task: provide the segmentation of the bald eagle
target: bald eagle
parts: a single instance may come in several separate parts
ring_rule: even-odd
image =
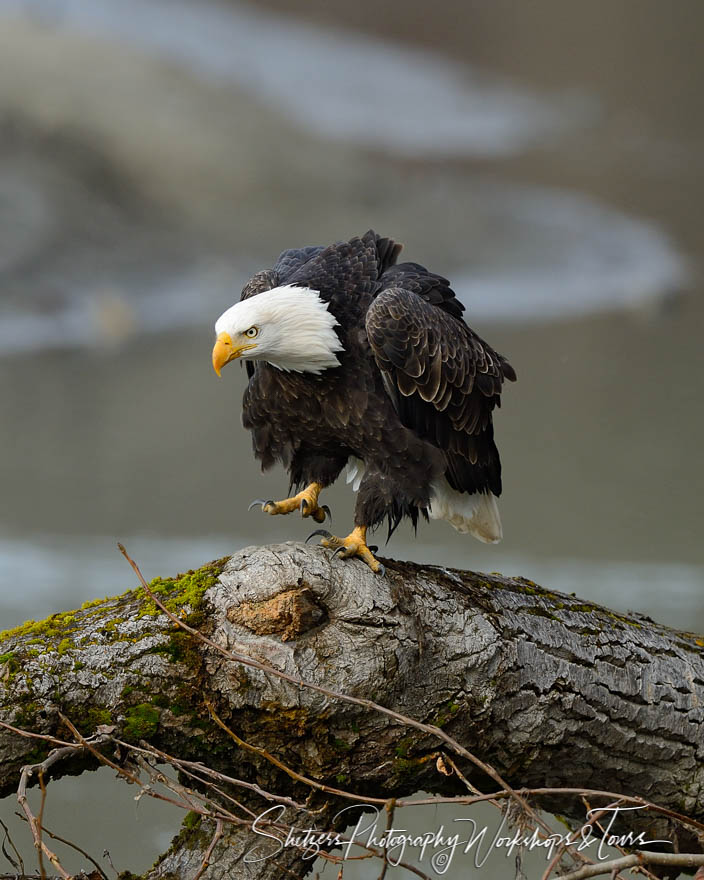
[[[353,531],[341,539],[321,529],[322,544],[345,557],[359,557],[375,572],[385,573],[366,541],[367,530],[387,519],[390,535],[405,516],[417,527],[419,515],[447,520],[454,528],[491,544],[502,539],[502,527],[496,501],[501,492],[501,464],[493,433],[492,412],[499,405],[503,381],[517,378],[513,367],[463,322],[463,308],[446,279],[413,262],[396,263],[402,246],[372,232],[328,246],[284,250],[273,268],[258,273],[244,286],[240,301],[223,313],[216,322],[212,363],[218,376],[224,365],[238,358],[245,362],[249,379],[243,401],[243,425],[252,432],[254,452],[265,470],[280,461],[290,473],[290,497],[280,501],[254,501],[269,515],[299,512],[321,524],[330,509],[318,504],[321,491],[335,481],[345,467],[357,493]]]

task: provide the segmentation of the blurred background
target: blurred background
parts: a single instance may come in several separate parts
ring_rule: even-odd
[[[515,365],[520,381],[507,387],[495,427],[504,465],[503,544],[487,548],[438,522],[398,533],[382,554],[523,576],[619,609],[633,608],[679,628],[704,630],[702,515],[703,370],[702,201],[704,196],[703,5],[697,0],[666,4],[653,0],[434,1],[261,0],[256,6],[221,0],[0,0],[0,629],[130,587],[134,579],[114,546],[122,539],[147,576],[172,574],[251,544],[305,538],[311,527],[299,518],[268,518],[246,507],[253,497],[285,497],[288,482],[281,470],[261,476],[239,417],[245,374],[232,365],[218,382],[210,365],[213,323],[253,272],[270,266],[283,248],[328,243],[373,228],[406,243],[404,256],[449,277],[466,305],[468,322]],[[142,871],[173,834],[174,820],[99,775],[52,785],[47,824],[95,801],[124,801],[109,824],[95,816],[92,835],[122,857],[118,867]],[[351,520],[353,495],[343,484],[327,494],[338,530]],[[5,801],[0,814],[11,822],[14,803]]]

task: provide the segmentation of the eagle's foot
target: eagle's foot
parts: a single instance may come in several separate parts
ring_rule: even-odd
[[[316,535],[322,535],[321,545],[334,551],[333,555],[339,555],[343,558],[357,557],[363,560],[374,572],[385,576],[385,567],[374,556],[366,541],[367,526],[356,526],[346,538],[340,538],[324,530],[317,530],[312,533],[307,540]]]
[[[303,490],[290,498],[279,501],[256,499],[249,505],[249,510],[256,506],[261,506],[262,511],[271,515],[287,514],[299,509],[303,518],[312,517],[316,522],[321,523],[325,521],[326,515],[331,519],[330,509],[327,505],[319,506],[318,501],[319,494],[323,487],[318,483],[312,483]]]

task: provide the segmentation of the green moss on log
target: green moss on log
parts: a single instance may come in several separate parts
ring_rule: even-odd
[[[191,570],[172,579],[155,578],[149,585],[149,589],[164,605],[169,611],[182,617],[190,625],[195,627],[202,623],[204,618],[203,599],[205,592],[214,585],[229,557],[225,557],[195,570]],[[157,616],[162,613],[154,601],[148,597],[143,588],[139,588],[136,592],[137,597],[143,602],[138,616],[142,617],[146,615]],[[184,617],[184,609],[189,609]]]
[[[155,735],[159,726],[160,712],[159,708],[149,703],[141,703],[126,710],[123,725],[123,732],[126,740],[137,742],[141,739],[149,739]]]
[[[28,730],[45,725],[33,686],[33,679],[43,668],[45,656],[52,653],[62,660],[51,664],[55,688],[54,703],[89,737],[101,724],[123,727],[125,737],[134,741],[153,738],[158,732],[161,713],[168,710],[176,716],[191,715],[194,726],[211,738],[213,731],[204,732],[204,707],[196,702],[200,689],[192,685],[202,674],[202,660],[196,639],[177,629],[162,617],[155,627],[146,622],[138,630],[134,625],[135,619],[163,614],[142,588],[115,597],[91,600],[76,610],[53,614],[40,622],[32,620],[0,633],[0,705],[12,711],[15,723]],[[114,705],[95,706],[88,710],[84,705],[74,706],[62,695],[71,691],[63,686],[64,675],[69,682],[78,670],[90,666],[85,649],[125,640],[136,646],[135,659],[139,657],[139,641],[159,633],[165,644],[156,649],[172,662],[188,665],[188,672],[168,693],[156,692],[158,686],[138,674],[128,677],[129,682]],[[227,560],[223,558],[170,579],[156,578],[151,587],[167,608],[192,626],[203,624],[207,618],[204,596],[209,587],[214,585]],[[99,675],[108,679],[118,671],[103,668]],[[155,640],[151,638],[143,650],[149,651]]]
[[[56,613],[41,621],[29,620],[18,626],[0,632],[0,642],[23,642],[25,647],[38,646],[40,654],[55,649],[61,654],[90,643],[75,641],[86,629],[88,618],[105,618],[105,623],[95,629],[111,641],[130,638],[119,633],[120,617],[120,606],[128,607],[136,600],[139,604],[137,617],[156,616],[162,613],[155,603],[147,595],[142,587],[118,596],[84,602],[80,609]],[[148,587],[171,612],[178,615],[193,627],[203,622],[205,615],[203,600],[204,594],[216,581],[229,557],[225,557],[172,578],[155,578]],[[22,660],[17,648],[0,655],[0,659],[11,654]],[[172,652],[183,651],[183,646],[176,640]]]

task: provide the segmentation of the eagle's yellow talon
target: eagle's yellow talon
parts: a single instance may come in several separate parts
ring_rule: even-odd
[[[318,503],[318,498],[323,486],[318,483],[312,483],[303,490],[290,498],[279,501],[257,499],[250,504],[249,509],[260,504],[262,511],[270,515],[284,515],[299,509],[304,518],[311,517],[318,523],[324,522],[326,515],[331,516],[327,505],[320,507]]]
[[[327,535],[321,541],[321,545],[334,551],[333,556],[338,555],[342,558],[358,557],[368,565],[372,571],[376,573],[385,574],[385,567],[376,559],[366,543],[367,526],[356,526],[350,534],[343,539],[320,530],[314,533]]]

